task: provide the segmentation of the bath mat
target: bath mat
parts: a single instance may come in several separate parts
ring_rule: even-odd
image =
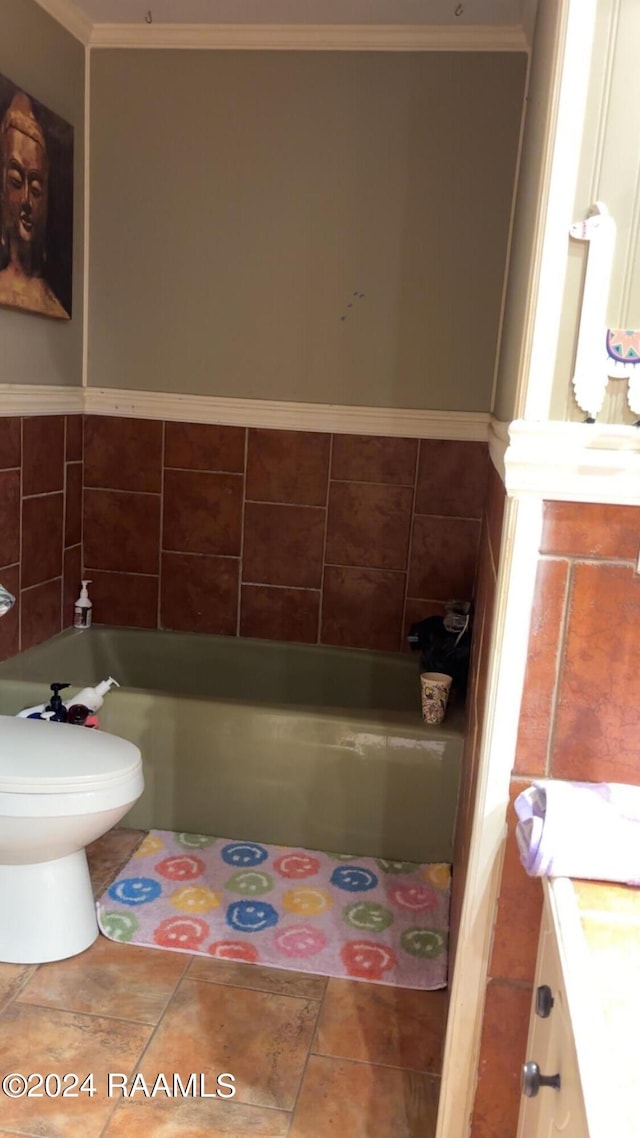
[[[334,977],[358,979],[413,989],[434,989],[446,987],[450,873],[449,864],[418,864],[327,853],[183,833],[154,830],[147,835],[119,875],[97,902],[99,927],[109,939]]]

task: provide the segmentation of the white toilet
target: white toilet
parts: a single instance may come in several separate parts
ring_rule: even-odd
[[[0,716],[0,963],[42,963],[70,957],[86,949],[98,936],[96,910],[84,847],[119,822],[144,790],[140,750],[132,743],[100,731],[44,721]]]

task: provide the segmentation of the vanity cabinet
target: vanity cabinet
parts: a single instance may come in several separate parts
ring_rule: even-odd
[[[591,1138],[587,1120],[559,943],[549,898],[546,893],[541,927],[529,1029],[520,1113],[517,1138]]]

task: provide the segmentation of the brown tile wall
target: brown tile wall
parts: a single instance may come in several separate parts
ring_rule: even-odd
[[[450,958],[454,963],[467,870],[478,770],[479,750],[484,720],[488,668],[505,497],[504,486],[495,469],[491,465],[482,524],[475,600],[474,631],[466,712],[466,726],[453,861]]]
[[[0,418],[0,580],[17,598],[16,606],[0,621],[0,660],[45,640],[72,623],[74,602],[78,594],[81,569],[81,542],[83,429],[82,416],[45,416]]]
[[[589,781],[617,781],[640,785],[640,638],[640,575],[635,571],[640,545],[640,507],[550,502],[545,503],[543,536],[537,576],[515,764],[511,784],[511,802],[536,777]],[[491,962],[472,1132],[473,1138],[514,1138],[520,1101],[519,1070],[524,1061],[530,1003],[542,903],[540,880],[528,877],[521,866],[514,835],[516,816],[510,807],[508,833]]]
[[[370,437],[88,416],[85,420],[84,483],[84,574],[91,578],[95,620],[100,623],[177,629],[395,651],[401,649],[410,622],[442,610],[443,601],[472,596],[488,466],[486,444]]]

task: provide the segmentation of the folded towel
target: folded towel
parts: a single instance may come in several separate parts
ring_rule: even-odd
[[[640,884],[640,786],[610,783],[588,783],[544,780],[536,782],[516,798],[514,805],[519,819],[516,829],[516,837],[523,866],[530,876],[561,876],[620,882],[635,885]]]

